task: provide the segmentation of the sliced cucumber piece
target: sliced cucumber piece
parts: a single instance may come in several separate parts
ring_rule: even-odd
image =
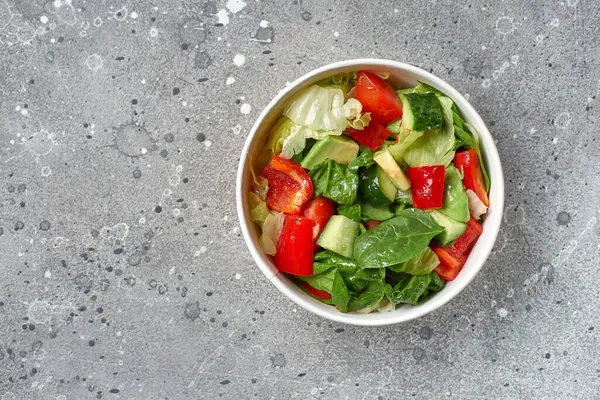
[[[432,216],[436,223],[443,227],[444,229],[441,233],[437,235],[434,239],[444,246],[448,245],[461,236],[465,232],[466,228],[466,223],[459,222],[452,219],[448,217],[440,212],[436,210],[431,210],[430,215]]]
[[[342,215],[333,215],[328,222],[320,236],[317,242],[317,244],[323,248],[334,252],[346,257],[351,258],[353,254],[354,242],[360,231],[360,224]]]
[[[442,108],[441,104],[436,94],[432,93],[419,94],[415,93],[406,93],[400,95],[403,109],[402,123],[402,127],[415,131],[419,131],[436,130],[441,129],[443,121]]]

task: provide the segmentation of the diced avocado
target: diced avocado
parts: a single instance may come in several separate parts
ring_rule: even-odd
[[[382,168],[378,164],[377,169],[377,176],[378,184],[380,188],[383,193],[389,200],[393,202],[395,198],[396,194],[398,190],[393,182],[388,176]]]
[[[366,217],[372,220],[383,221],[394,217],[394,213],[390,212],[390,205],[374,206],[364,202],[361,206],[362,214]]]
[[[388,131],[389,129],[392,133],[394,137],[400,130],[402,118],[400,118],[387,125]]]
[[[391,181],[378,165],[373,165],[368,168],[364,168],[359,171],[359,191],[365,203],[369,203],[372,205],[381,205],[390,204],[393,200],[397,190]]]
[[[403,109],[402,123],[402,127],[415,131],[439,130],[442,126],[443,118],[441,104],[436,94],[432,93],[419,94],[415,93],[406,93],[399,96],[401,100]]]
[[[440,212],[436,210],[431,210],[430,214],[437,224],[445,228],[443,231],[434,238],[441,244],[445,246],[448,245],[461,236],[465,232],[466,228],[466,223],[459,222],[452,219],[446,216]]]
[[[374,161],[380,166],[386,174],[391,180],[398,189],[403,190],[408,190],[410,187],[410,182],[402,170],[396,162],[390,152],[386,148],[375,153],[373,157]]]
[[[334,252],[346,257],[351,258],[353,254],[354,242],[360,231],[360,224],[342,215],[333,215],[329,220],[318,240],[317,244],[323,248]]]
[[[301,162],[301,166],[306,169],[310,169],[328,159],[333,160],[341,164],[348,164],[357,157],[359,150],[358,144],[348,137],[342,136],[335,136],[329,135],[324,139],[317,141]]]

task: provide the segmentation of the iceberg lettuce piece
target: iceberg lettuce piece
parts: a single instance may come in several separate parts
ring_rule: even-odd
[[[299,92],[288,104],[284,110],[283,114],[297,124],[321,131],[339,130],[343,130],[347,127],[347,122],[344,111],[344,90],[334,87],[322,87],[318,85],[313,85]]]
[[[329,135],[333,135],[338,136],[342,134],[342,130],[320,131],[304,126],[299,125],[285,116],[280,118],[270,132],[270,137],[267,143],[267,147],[271,150],[273,154],[278,153],[283,157],[289,159],[301,153],[306,148],[306,139],[312,139],[319,140],[324,139]]]

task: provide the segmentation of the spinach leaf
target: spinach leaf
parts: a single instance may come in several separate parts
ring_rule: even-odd
[[[330,159],[328,159],[314,167],[309,173],[314,186],[314,192],[316,196],[323,196],[343,205],[350,205],[354,203],[357,193],[359,180],[357,174],[349,170],[348,166],[336,162]]]
[[[443,207],[438,211],[450,218],[459,222],[467,222],[470,217],[467,194],[463,186],[462,178],[459,170],[453,166],[446,167],[445,178],[445,183],[443,201]]]
[[[412,275],[428,275],[441,263],[436,255],[428,246],[421,254],[403,263],[387,267],[394,272],[401,272]]]
[[[325,291],[329,293],[332,293],[335,275],[338,271],[334,268],[328,268],[326,271],[312,276],[296,276],[296,278],[306,282],[311,286],[316,289]]]
[[[338,254],[331,251],[322,251],[314,255],[314,260],[313,267],[314,271],[325,271],[330,268],[336,268],[340,270],[343,274],[348,275],[354,274],[358,270],[358,266],[354,260],[344,257]]]
[[[395,304],[405,303],[414,305],[418,304],[419,300],[426,294],[431,280],[430,274],[417,276],[407,274],[401,278],[399,282],[394,286],[393,291],[386,293],[389,301]]]
[[[338,214],[345,216],[350,219],[356,222],[361,223],[361,205],[359,204],[352,204],[354,205],[346,206],[342,206],[338,207]]]
[[[336,271],[334,276],[331,293],[333,304],[338,308],[340,312],[348,312],[348,303],[350,299],[350,294],[342,276],[339,271]]]
[[[359,168],[364,167],[368,168],[374,164],[373,157],[373,152],[370,148],[366,147],[360,152],[358,157],[348,164],[348,169],[353,172],[357,172]]]
[[[374,306],[380,302],[385,295],[385,291],[386,285],[383,281],[375,281],[369,283],[367,287],[361,292],[359,294],[352,297],[351,298],[348,304],[348,311],[351,312],[360,310],[365,308]]]
[[[345,274],[342,272],[345,281],[350,290],[357,292],[363,291],[370,283],[375,282],[384,282],[385,278],[386,272],[385,268],[381,268],[377,269],[373,268],[374,269],[359,269],[352,274]]]
[[[381,268],[405,262],[417,256],[425,250],[434,236],[443,231],[443,227],[437,225],[430,215],[420,209],[407,209],[399,212],[397,216],[384,222],[378,226],[358,236],[355,242],[353,254],[356,261],[362,268]]]

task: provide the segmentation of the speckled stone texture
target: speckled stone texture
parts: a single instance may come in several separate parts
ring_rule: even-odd
[[[596,399],[600,390],[599,229],[598,219],[600,137],[596,124],[600,73],[598,32],[599,4],[594,1],[341,1],[168,1],[0,0],[0,399],[362,399],[451,398]],[[283,297],[257,269],[242,239],[235,209],[235,174],[244,139],[259,112],[286,82],[327,63],[357,57],[381,57],[413,63],[435,73],[469,96],[494,135],[504,165],[507,198],[504,224],[490,260],[469,287],[444,308],[409,324],[372,329],[338,325],[307,313]]]

